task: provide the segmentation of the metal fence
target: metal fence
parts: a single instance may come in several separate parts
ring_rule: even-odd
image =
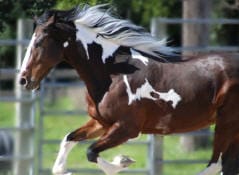
[[[8,116],[13,117],[15,122],[12,127],[8,127],[0,128],[0,131],[11,133],[13,138],[13,142],[9,142],[9,146],[13,148],[13,154],[5,156],[4,155],[0,156],[0,160],[2,163],[7,161],[11,163],[11,169],[8,169],[15,175],[30,175],[34,174],[34,136],[35,124],[34,120],[36,115],[35,108],[36,97],[33,93],[25,91],[16,82],[14,92],[11,92],[10,95],[4,95],[4,91],[0,91],[0,103],[15,103],[15,116]],[[16,68],[0,69],[0,81],[12,80],[14,83],[17,76],[18,70],[21,64],[21,59],[23,56],[26,43],[22,42],[27,38],[29,39],[28,33],[31,33],[27,30],[32,30],[32,20],[19,20],[18,23],[17,40],[14,42],[9,43],[9,42],[2,41],[1,44],[11,45],[15,45],[17,48]]]
[[[216,19],[211,19],[213,18],[207,19],[200,19],[196,18],[192,19],[172,18],[158,18],[156,17],[152,19],[151,23],[151,27],[152,35],[167,38],[168,36],[167,31],[167,27],[173,27],[173,25],[177,25],[181,26],[186,23],[187,24],[207,24],[211,26],[214,25],[239,25],[239,20],[237,19],[220,18]],[[215,46],[209,45],[205,46],[198,46],[178,47],[172,47],[175,51],[180,52],[186,51],[201,52],[209,52],[213,51],[226,52],[238,52],[239,50],[239,46],[231,46],[223,45],[225,46],[219,45]]]

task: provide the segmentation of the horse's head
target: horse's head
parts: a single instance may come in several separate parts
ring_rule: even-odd
[[[58,11],[46,11],[41,17],[37,19],[37,26],[32,37],[29,45],[26,52],[20,72],[20,84],[25,86],[26,89],[31,90],[38,88],[41,80],[45,77],[54,66],[63,61],[65,49],[67,49],[69,42],[75,41],[75,29],[73,23],[68,22],[63,20],[59,15]]]

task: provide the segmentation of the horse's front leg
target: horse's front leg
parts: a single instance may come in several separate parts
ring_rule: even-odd
[[[97,163],[100,169],[102,169],[106,174],[107,175],[113,175],[122,170],[126,168],[132,163],[134,162],[134,161],[126,156],[117,156],[111,163],[99,157],[99,153],[105,150],[116,146],[121,144],[131,138],[137,137],[139,133],[139,131],[135,128],[119,122],[115,122],[102,137],[88,148],[87,156],[89,161]]]
[[[60,145],[60,149],[58,153],[58,155],[54,164],[52,171],[53,174],[62,175],[71,174],[66,172],[66,163],[68,155],[71,150],[77,143],[77,142],[82,141],[88,139],[94,138],[100,136],[104,133],[104,129],[96,120],[92,119],[85,124],[85,125],[78,129],[66,135],[62,141]]]

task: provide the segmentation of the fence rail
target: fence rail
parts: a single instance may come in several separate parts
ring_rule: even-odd
[[[0,80],[5,80],[14,79],[16,75],[17,72],[18,74],[18,70],[17,69],[9,68],[0,68]]]
[[[180,25],[184,23],[199,24],[209,24],[214,25],[212,24],[227,25],[235,25],[239,24],[239,20],[237,19],[220,18],[214,19],[216,18],[212,18],[206,19],[208,18],[203,19],[195,18],[186,19],[178,18],[161,18],[163,17],[157,18],[158,17],[151,19],[154,20],[158,23],[169,24],[180,24]]]
[[[6,40],[0,40],[0,46],[13,46],[20,45],[24,46],[28,45],[29,41],[29,39],[22,40],[8,39]]]

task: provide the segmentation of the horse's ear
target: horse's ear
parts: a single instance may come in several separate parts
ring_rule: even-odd
[[[47,32],[51,32],[49,31],[55,30],[56,26],[55,28],[56,18],[55,14],[54,13],[51,17],[49,17],[47,21],[44,25],[44,31]]]
[[[38,19],[39,18],[35,15],[34,14],[33,19],[34,23],[37,23]]]
[[[48,26],[54,24],[55,24],[56,20],[56,15],[54,13],[48,20],[46,24]]]
[[[33,29],[35,30],[36,27],[38,23],[38,18],[35,14],[33,17],[33,26],[34,24]]]

